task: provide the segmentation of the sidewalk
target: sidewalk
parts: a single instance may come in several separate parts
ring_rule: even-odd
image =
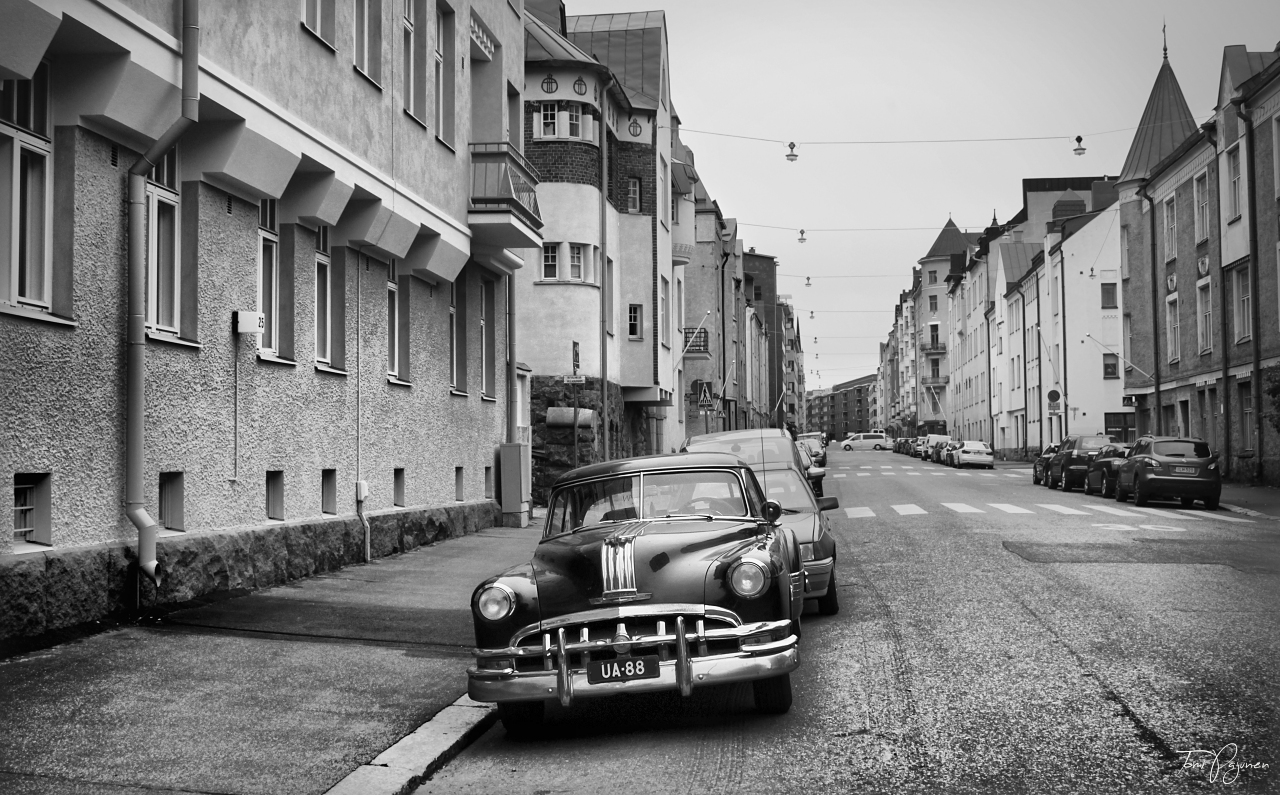
[[[1268,486],[1255,486],[1224,483],[1221,496],[1221,507],[1234,512],[1265,519],[1280,520],[1280,488]]]
[[[467,701],[465,671],[474,641],[468,599],[482,578],[528,559],[540,535],[540,523],[526,528],[495,528],[286,586],[178,610],[149,625],[125,627],[0,661],[0,793],[251,793],[400,792],[408,788],[442,750],[493,720],[490,708]]]

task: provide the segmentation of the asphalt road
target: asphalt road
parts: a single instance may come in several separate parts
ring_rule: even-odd
[[[543,736],[523,743],[508,739],[500,723],[419,789],[419,793],[508,793],[975,792],[1280,792],[1280,524],[1224,512],[1181,511],[1175,502],[1143,508],[1032,485],[1029,467],[962,472],[888,453],[848,453],[830,449],[826,494],[838,496],[841,507],[830,514],[838,536],[842,610],[836,617],[806,616],[802,666],[793,677],[795,707],[781,718],[754,714],[748,685],[699,690],[689,699],[664,695],[578,703],[568,710],[553,707]]]

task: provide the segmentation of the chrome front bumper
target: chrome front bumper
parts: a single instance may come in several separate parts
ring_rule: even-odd
[[[554,646],[475,650],[476,659],[541,656],[552,668],[538,671],[518,671],[513,667],[490,669],[474,665],[468,668],[468,696],[479,702],[533,701],[557,698],[563,706],[569,706],[574,699],[677,689],[684,696],[691,695],[692,687],[761,679],[788,673],[799,665],[798,637],[791,633],[791,622],[787,620],[755,623],[691,632],[686,628],[683,618],[677,618],[674,634],[631,638],[631,644],[639,646],[673,644],[675,658],[659,661],[660,676],[653,678],[592,684],[588,682],[585,668],[570,667],[569,655],[607,648],[609,644],[598,642],[568,642],[563,627],[557,631]],[[751,636],[788,633],[783,639],[742,644],[738,652],[693,657],[690,653],[710,640],[747,639]]]

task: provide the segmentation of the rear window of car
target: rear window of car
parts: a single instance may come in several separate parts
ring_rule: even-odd
[[[882,434],[867,434],[862,437],[868,440],[881,441],[885,439],[885,436]]]
[[[964,449],[985,451],[990,449],[987,444],[987,443],[979,441],[968,441],[963,443]]]
[[[790,439],[770,438],[711,441],[692,441],[686,446],[689,452],[722,452],[731,453],[747,464],[776,463],[795,463],[795,447]]]
[[[1094,437],[1081,437],[1078,449],[1089,450],[1098,450],[1110,443],[1114,442],[1113,438],[1102,436]]]
[[[1180,441],[1165,441],[1155,442],[1153,446],[1153,453],[1160,456],[1197,458],[1209,458],[1211,454],[1208,444],[1202,441],[1178,440]]]

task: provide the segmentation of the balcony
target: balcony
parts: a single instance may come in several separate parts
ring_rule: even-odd
[[[695,249],[694,244],[688,243],[674,243],[672,246],[672,254],[673,264],[679,265],[686,264],[690,262]]]
[[[707,329],[703,328],[683,328],[684,338],[684,358],[693,360],[698,359],[710,359],[709,337]]]
[[[536,191],[538,180],[537,172],[518,150],[506,142],[470,144],[472,164],[472,186],[468,220],[473,236],[473,245],[498,248],[538,248],[543,243],[539,231],[543,226]]]
[[[949,383],[949,375],[938,375],[934,376],[920,376],[920,382],[921,386],[942,386]]]
[[[946,353],[946,343],[941,341],[928,341],[920,343],[920,351],[927,353]]]

